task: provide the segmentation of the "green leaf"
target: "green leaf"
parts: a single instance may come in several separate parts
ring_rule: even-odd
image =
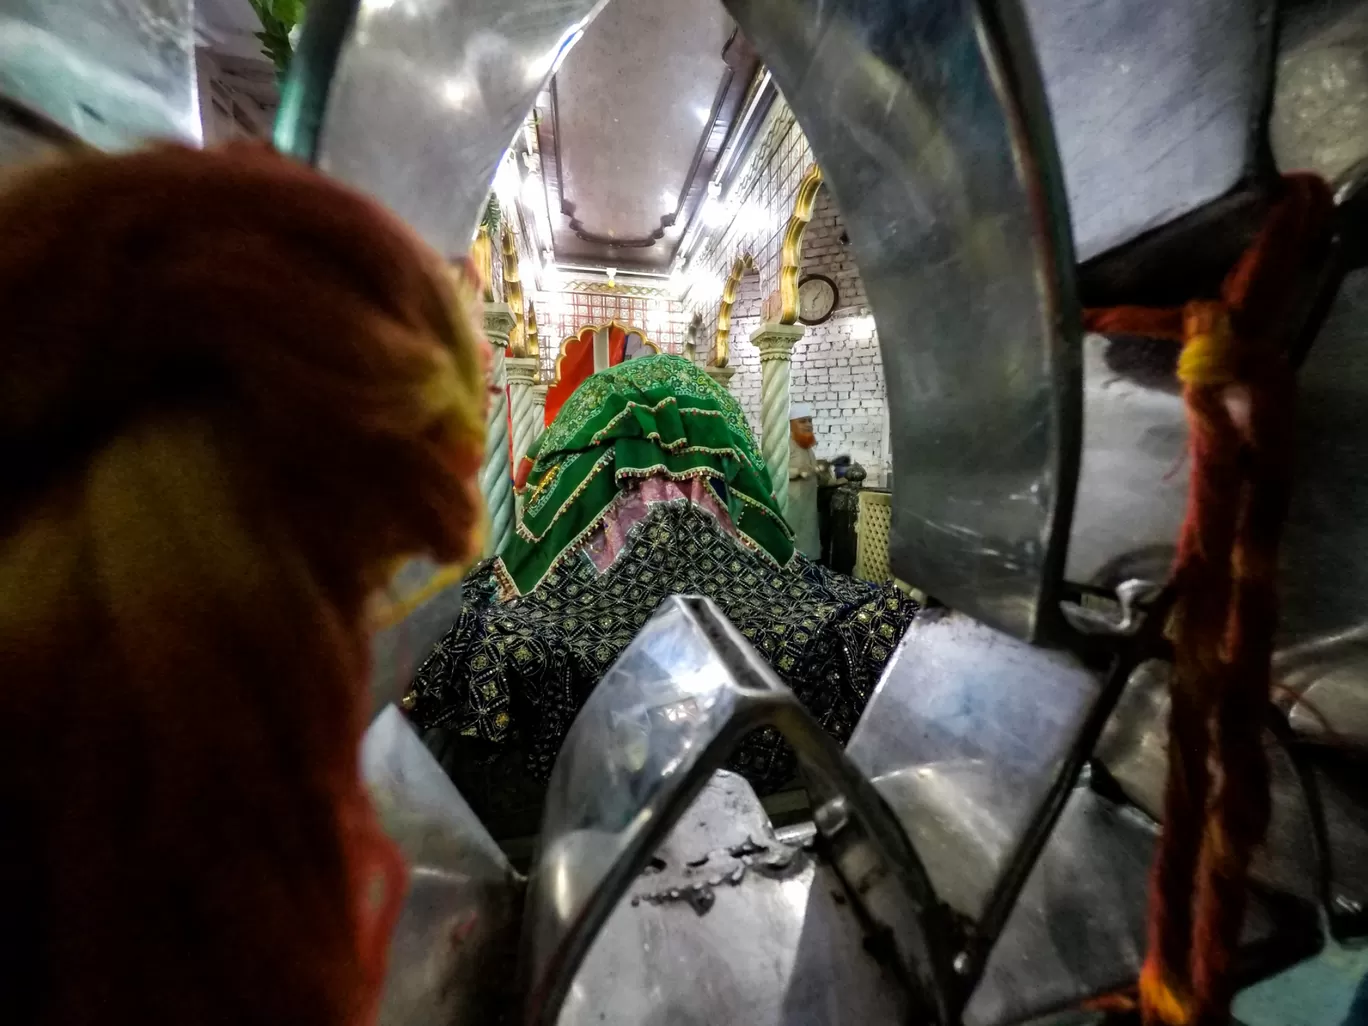
[[[275,65],[279,77],[283,79],[287,72],[293,54],[290,33],[302,19],[305,11],[305,0],[248,0],[262,25],[263,31],[256,34],[262,45],[263,52]]]
[[[275,0],[274,7],[275,16],[292,29],[303,19],[305,8],[304,0]]]
[[[501,221],[501,209],[497,196],[491,192],[481,223],[487,230],[492,240],[497,237]]]

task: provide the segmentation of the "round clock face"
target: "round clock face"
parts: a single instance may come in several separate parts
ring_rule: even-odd
[[[798,284],[799,304],[798,319],[805,325],[821,324],[830,318],[838,302],[838,291],[834,282],[828,277],[821,275],[809,275]]]

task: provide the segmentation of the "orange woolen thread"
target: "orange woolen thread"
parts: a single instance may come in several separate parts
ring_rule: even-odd
[[[474,554],[485,414],[484,355],[439,257],[376,203],[260,146],[213,152],[167,147],[114,157],[80,153],[0,180],[0,521],[0,875],[10,887],[0,939],[0,989],[15,1020],[34,1026],[287,1023],[297,1026],[371,1026],[383,983],[389,937],[404,893],[404,863],[378,825],[357,765],[367,703],[366,602],[398,557],[421,552],[452,562]]]
[[[1232,994],[1230,964],[1244,916],[1248,860],[1266,830],[1270,808],[1268,769],[1261,741],[1277,612],[1275,580],[1278,542],[1287,507],[1293,380],[1283,352],[1300,270],[1327,258],[1333,204],[1326,184],[1313,175],[1290,175],[1262,230],[1223,283],[1221,300],[1191,302],[1179,309],[1124,307],[1086,311],[1088,330],[1182,339],[1179,368],[1190,427],[1190,490],[1172,578],[1177,598],[1170,623],[1175,653],[1163,832],[1152,872],[1147,955],[1139,986],[1144,1021],[1151,1024],[1225,1023]]]

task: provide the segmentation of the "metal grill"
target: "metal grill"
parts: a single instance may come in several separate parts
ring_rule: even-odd
[[[856,523],[857,545],[855,576],[859,579],[882,582],[892,577],[889,562],[889,537],[891,522],[891,492],[884,490],[863,489],[860,493],[858,518]]]

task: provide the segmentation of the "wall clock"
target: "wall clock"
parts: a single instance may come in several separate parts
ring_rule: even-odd
[[[802,278],[798,286],[798,319],[802,324],[810,326],[821,324],[830,319],[839,301],[839,292],[835,282],[828,276],[813,273]]]

